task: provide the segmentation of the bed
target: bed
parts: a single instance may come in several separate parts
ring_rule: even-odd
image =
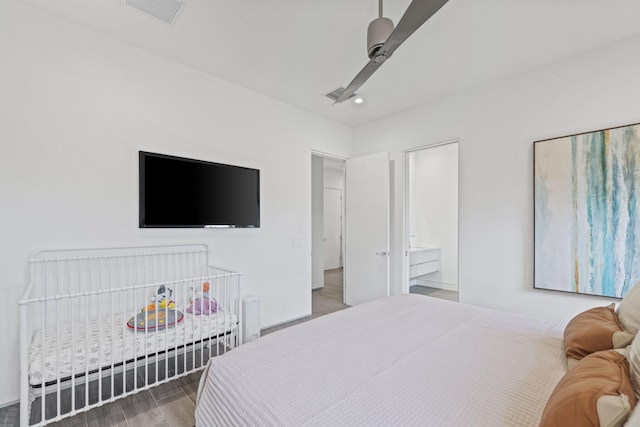
[[[197,426],[227,425],[250,426],[382,425],[481,426],[537,426],[547,400],[567,369],[563,346],[563,324],[417,295],[402,295],[385,298],[354,307],[279,331],[237,348],[222,356],[210,360],[201,380],[196,409]]]

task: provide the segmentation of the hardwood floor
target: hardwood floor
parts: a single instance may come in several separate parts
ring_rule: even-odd
[[[191,427],[195,425],[195,402],[201,371],[189,375],[167,383],[105,405],[49,425],[59,427],[91,427],[96,426],[139,427]],[[312,292],[312,315],[307,317],[260,331],[264,335],[348,307],[343,304],[343,274],[341,269],[325,270],[325,287]],[[14,404],[0,409],[0,427],[19,427],[19,404]]]
[[[105,405],[49,425],[59,427],[111,426],[124,427],[142,426],[149,427],[192,427],[195,423],[194,415],[196,395],[201,372],[199,371],[186,376]],[[0,426],[13,427],[19,427],[19,404],[16,404],[0,409]]]
[[[324,287],[314,290],[312,294],[312,318],[317,317],[347,308],[349,307],[343,303],[343,294],[344,290],[343,283],[343,271],[342,267],[337,269],[329,270],[325,270],[325,278]]]
[[[410,287],[410,293],[419,294],[436,298],[444,299],[456,302],[460,301],[458,292],[441,289],[439,289],[418,285],[414,285]]]
[[[261,336],[290,326],[310,320],[314,318],[350,307],[343,303],[343,268],[324,271],[325,282],[324,287],[312,291],[312,315],[279,325],[261,330]]]

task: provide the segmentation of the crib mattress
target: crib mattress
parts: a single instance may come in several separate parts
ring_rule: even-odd
[[[139,331],[128,328],[126,324],[131,314],[121,314],[93,319],[87,322],[78,322],[63,324],[58,327],[49,327],[44,330],[40,329],[34,332],[31,342],[28,356],[29,364],[29,381],[32,386],[36,386],[53,381],[92,371],[102,367],[106,367],[182,346],[227,333],[237,327],[237,316],[223,311],[210,315],[196,315],[185,313],[184,320],[173,327],[154,331]]]

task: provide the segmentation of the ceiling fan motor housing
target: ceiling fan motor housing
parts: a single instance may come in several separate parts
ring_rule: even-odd
[[[381,17],[372,21],[368,26],[367,39],[367,49],[369,58],[372,58],[376,53],[384,44],[394,29],[394,25],[391,19],[383,17]]]

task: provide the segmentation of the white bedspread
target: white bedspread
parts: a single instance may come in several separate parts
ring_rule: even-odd
[[[372,302],[345,310],[268,335],[211,360],[201,383],[196,412],[197,426],[339,426],[537,426],[548,396],[566,370],[562,348],[562,326],[552,322],[415,295],[402,295]]]
[[[197,316],[184,312],[184,320],[172,327],[156,331],[135,331],[125,326],[131,315],[116,314],[112,321],[110,316],[99,319],[91,319],[87,325],[83,322],[63,324],[60,328],[45,328],[44,351],[43,350],[43,333],[40,328],[33,335],[29,351],[29,380],[31,385],[40,385],[44,374],[45,383],[61,378],[67,378],[74,374],[79,374],[126,361],[130,361],[142,356],[176,348],[196,341],[226,333],[237,327],[237,318],[229,313],[221,313]]]

